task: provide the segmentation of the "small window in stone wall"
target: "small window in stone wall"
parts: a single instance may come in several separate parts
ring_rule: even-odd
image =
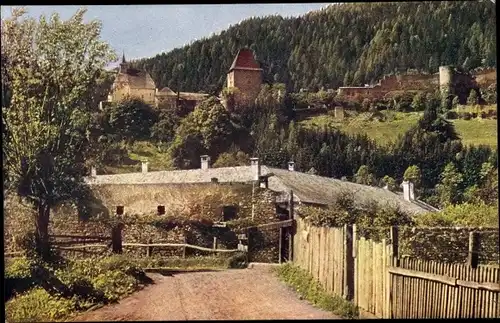
[[[157,214],[160,215],[164,215],[165,213],[165,206],[163,205],[158,205],[157,210]]]
[[[119,215],[123,215],[124,211],[124,206],[117,206],[116,209],[116,214]]]
[[[222,218],[224,222],[229,221],[236,219],[238,211],[238,207],[235,205],[227,205],[229,206],[224,206],[221,208]]]

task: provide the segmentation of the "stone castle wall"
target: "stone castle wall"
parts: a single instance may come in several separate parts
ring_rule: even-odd
[[[496,69],[492,68],[488,68],[490,69],[486,69],[478,71],[471,73],[475,76],[476,82],[481,89],[483,89],[487,88],[493,84],[497,83],[497,73]]]
[[[458,72],[448,66],[440,66],[439,73],[433,74],[407,74],[386,76],[379,81],[379,83],[373,86],[359,87],[340,87],[337,94],[348,97],[354,97],[359,96],[371,99],[381,99],[386,94],[393,91],[434,91],[439,89],[444,93],[452,94],[458,96],[461,102],[465,102],[471,90],[475,90],[484,89],[491,85],[496,83],[496,69],[487,69],[468,74]]]

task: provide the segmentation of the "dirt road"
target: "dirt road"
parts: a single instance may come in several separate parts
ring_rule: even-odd
[[[132,320],[222,320],[269,319],[340,319],[333,314],[316,308],[304,301],[299,300],[298,296],[281,282],[266,268],[245,269],[204,272],[180,273],[171,275],[153,274],[148,274],[155,282],[151,285],[116,304],[110,305],[92,312],[86,313],[76,317],[74,321],[109,321]]]

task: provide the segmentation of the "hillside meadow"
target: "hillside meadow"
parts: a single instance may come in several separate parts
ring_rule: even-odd
[[[358,115],[349,117],[342,121],[335,119],[333,115],[327,114],[312,117],[301,121],[301,125],[308,128],[322,127],[326,125],[332,126],[348,134],[360,134],[364,133],[379,144],[386,145],[396,140],[398,136],[403,134],[416,124],[423,112],[414,112],[406,113],[385,111],[376,115],[369,113],[362,113]],[[493,149],[497,147],[497,119],[485,119],[475,118],[470,120],[466,120],[458,119],[449,121],[453,123],[457,132],[465,145],[490,145]]]

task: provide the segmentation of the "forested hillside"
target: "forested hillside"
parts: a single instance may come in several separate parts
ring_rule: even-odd
[[[445,1],[433,2],[352,3],[336,5],[296,18],[285,18],[278,16],[248,19],[212,37],[196,41],[191,44],[178,49],[136,62],[141,67],[149,71],[159,88],[166,86],[176,89],[180,87],[183,91],[213,91],[220,90],[226,78],[226,73],[239,48],[246,47],[253,49],[264,70],[265,80],[287,84],[290,91],[298,91],[301,87],[316,90],[321,87],[334,88],[344,85],[360,85],[377,80],[385,74],[413,69],[423,72],[437,72],[439,65],[455,65],[470,69],[482,66],[496,66],[496,20],[495,5],[490,1]]]

